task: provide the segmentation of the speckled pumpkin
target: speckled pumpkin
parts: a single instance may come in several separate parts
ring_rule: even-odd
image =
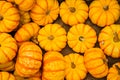
[[[88,7],[84,0],[66,0],[62,2],[60,6],[60,16],[63,22],[72,26],[73,25],[80,23],[84,23],[88,17]]]
[[[107,76],[107,80],[119,80],[120,78],[120,62],[116,62],[118,63],[114,63],[112,67],[110,67],[109,72]]]
[[[73,51],[83,53],[88,49],[94,47],[95,44],[97,40],[97,38],[95,30],[90,26],[86,24],[79,24],[72,26],[68,32],[67,38],[68,40],[68,44],[70,48],[72,48]]]
[[[32,9],[34,7],[36,0],[14,0],[15,2],[18,6],[20,10],[24,11],[28,11]]]
[[[36,0],[36,2],[35,6],[31,9],[30,14],[31,17],[34,22],[40,25],[44,25],[43,26],[49,23],[51,23],[55,20],[57,19],[59,12],[59,4],[57,0]]]
[[[17,45],[16,41],[10,34],[4,33],[0,33],[0,64],[6,63],[10,61],[16,56],[17,48],[18,48]]]
[[[0,32],[10,32],[14,30],[16,27],[17,29],[18,23],[19,25],[20,16],[18,11],[10,2],[4,1],[0,1]]]
[[[38,47],[35,43],[31,42],[26,42],[24,43],[20,46],[18,54],[17,59],[15,66],[15,70],[18,74],[19,76],[24,77],[30,77],[37,73],[39,70],[41,66],[42,54],[42,52],[39,46]]]
[[[9,62],[1,64],[0,65],[0,70],[5,71],[13,71],[14,69],[15,62],[13,61],[9,61]]]
[[[64,80],[65,73],[64,69],[65,71],[65,64],[63,55],[61,53],[53,51],[48,51],[50,52],[46,52],[43,59],[43,67],[42,76],[42,80]]]
[[[98,39],[100,47],[104,52],[105,54],[114,58],[116,58],[120,57],[120,25],[118,24],[112,24],[114,25],[107,26],[101,30],[100,35],[99,33],[99,38]]]
[[[119,19],[120,13],[120,8],[117,0],[95,0],[90,4],[89,11],[89,17],[91,21],[95,24],[96,24],[100,27],[104,27],[104,26],[113,24],[115,22]]]
[[[47,51],[52,51],[50,50],[57,51],[61,51],[66,45],[67,38],[66,37],[66,31],[65,30],[61,25],[57,24],[48,24],[39,30],[38,41],[40,46]]]
[[[83,56],[76,53],[71,53],[67,55],[64,57],[66,67],[65,68],[65,76],[66,80],[82,80],[86,77],[87,71],[86,66],[85,68]]]
[[[107,76],[108,72],[108,68],[107,61],[108,61],[105,55],[101,49],[99,48],[92,48],[88,49],[86,52],[85,50],[84,59],[85,66],[90,74],[94,77],[97,78],[101,78]]]
[[[16,80],[16,79],[11,73],[5,72],[0,72],[0,80]]]
[[[19,30],[16,30],[18,31],[14,34],[16,35],[14,36],[17,42],[22,42],[32,40],[34,41],[36,37],[37,39],[38,32],[40,28],[36,23],[31,22],[29,23],[24,24]]]

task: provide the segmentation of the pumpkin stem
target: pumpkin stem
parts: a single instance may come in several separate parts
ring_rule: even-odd
[[[80,36],[79,39],[80,41],[84,41],[84,37],[82,36]]]
[[[107,5],[102,8],[106,11],[109,9],[109,6]]]
[[[71,67],[74,69],[76,66],[73,61],[72,63],[71,61]]]
[[[74,13],[76,10],[74,7],[71,7],[69,8],[70,12]]]
[[[37,36],[33,36],[30,40],[36,44],[38,44],[39,43],[37,39]]]
[[[117,32],[115,32],[114,35],[113,41],[115,42],[119,42],[120,40],[118,36]]]
[[[49,15],[50,14],[50,10],[47,10],[46,13],[46,15]]]
[[[103,59],[103,61],[106,65],[108,61],[108,59]]]
[[[115,65],[115,66],[117,70],[119,75],[120,75],[120,67],[117,65]]]
[[[49,41],[50,40],[53,40],[55,38],[53,37],[55,36],[52,35],[48,36]]]
[[[4,16],[0,15],[0,21],[3,20],[3,17]]]

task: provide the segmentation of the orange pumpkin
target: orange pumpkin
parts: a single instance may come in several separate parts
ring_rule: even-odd
[[[0,72],[0,80],[16,80],[16,79],[11,73],[5,72]]]
[[[114,63],[112,67],[110,67],[109,72],[107,76],[107,80],[119,80],[120,78],[120,62],[116,62],[118,63]]]
[[[37,73],[38,72],[40,67],[41,67],[42,53],[41,49],[35,44],[32,42],[26,42],[24,43],[20,46],[18,54],[17,59],[15,66],[15,70],[18,74],[19,76],[24,77],[30,77]]]
[[[44,25],[43,26],[47,24],[54,22],[53,21],[57,19],[59,12],[59,4],[57,0],[36,0],[36,2],[35,6],[31,9],[30,14],[31,17],[34,22],[40,25]]]
[[[108,73],[108,68],[107,61],[108,61],[105,55],[101,49],[99,48],[92,48],[88,49],[86,52],[85,50],[84,58],[84,62],[86,67],[88,71],[92,76],[96,78],[100,78],[105,77]]]
[[[98,38],[99,43],[100,47],[104,52],[105,54],[114,58],[116,58],[120,57],[120,25],[118,24],[112,24],[114,25],[107,26],[101,30],[101,31]]]
[[[15,40],[10,34],[4,33],[0,33],[0,48],[1,46],[0,51],[0,64],[6,63],[10,61],[16,56],[17,48],[17,44]]]
[[[87,70],[84,64],[83,56],[76,53],[71,53],[67,55],[64,57],[64,58],[66,66],[65,69],[65,76],[66,80],[82,80],[86,77],[87,71]]]
[[[63,22],[72,26],[73,25],[80,23],[84,23],[88,17],[88,7],[84,0],[67,0],[63,1],[60,5],[60,16]]]
[[[65,68],[65,64],[63,55],[61,53],[54,51],[51,51],[47,52],[44,54],[43,63],[42,79],[43,80],[64,80],[65,72],[64,73]]]
[[[14,30],[16,27],[17,29],[18,23],[19,25],[20,16],[18,10],[9,2],[4,1],[0,1],[0,32],[10,32]]]
[[[14,65],[15,65],[14,61],[9,61],[9,62],[1,64],[0,65],[0,70],[5,71],[13,71],[14,69]]]
[[[33,40],[36,38],[37,38],[38,32],[40,28],[36,23],[30,22],[31,23],[27,23],[22,26],[15,34],[15,36],[14,36],[17,42],[22,42],[30,40],[30,39]]]
[[[94,47],[95,44],[97,40],[96,32],[95,31],[91,26],[84,24],[78,24],[73,26],[72,26],[68,32],[67,39],[68,39],[68,43],[69,47],[73,49],[73,51],[78,52],[84,53],[87,49]]]
[[[32,9],[35,4],[36,0],[14,0],[15,2],[18,6],[20,10],[24,11],[28,11]]]
[[[117,0],[95,0],[90,4],[89,11],[89,17],[91,21],[95,24],[96,24],[100,27],[104,27],[104,26],[113,24],[115,22],[119,19],[120,13],[120,8]]]
[[[66,45],[67,38],[66,37],[66,32],[64,28],[62,27],[60,26],[62,25],[56,24],[48,24],[39,30],[38,41],[40,46],[47,51],[52,51],[50,50],[57,51],[61,51]]]

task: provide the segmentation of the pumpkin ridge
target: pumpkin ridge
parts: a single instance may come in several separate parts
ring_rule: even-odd
[[[113,44],[112,50],[110,54],[111,57],[113,55],[113,51],[115,47]]]
[[[103,11],[100,11],[99,10],[99,8],[93,12],[92,13],[91,16],[89,12],[89,16],[91,19],[93,17],[95,13],[99,11],[100,12],[103,13]],[[92,11],[92,9],[90,10]],[[94,10],[94,7],[93,8]]]
[[[20,32],[17,32],[14,37],[15,37],[16,41],[18,42],[22,42],[23,39],[21,35],[20,36]],[[17,36],[19,36],[19,40],[18,37]]]
[[[31,36],[33,35],[28,31],[30,30],[27,30],[27,28],[23,26],[23,30]],[[30,36],[30,38],[31,38],[31,37]]]
[[[21,2],[19,3],[15,3],[19,5],[20,5],[24,3],[25,0],[21,0]]]
[[[16,53],[17,52],[14,48],[7,46],[3,46],[10,49]]]
[[[1,11],[3,7],[6,3],[6,1],[2,1],[1,7],[0,10]],[[2,80],[2,79],[1,78],[1,80]]]
[[[85,63],[89,61],[90,62],[94,60],[100,59],[104,59],[101,57],[95,57],[97,58],[92,58],[86,61],[85,62]],[[90,53],[90,52],[89,51],[89,53]],[[85,55],[85,57],[86,57],[86,56]]]
[[[48,79],[44,76],[42,76],[42,80],[50,80]]]
[[[81,80],[82,80],[81,76],[77,70],[75,69],[76,72],[80,79]],[[85,73],[86,73],[86,72],[85,71]]]
[[[7,80],[9,80],[9,79],[11,75],[9,73],[8,76]]]
[[[10,8],[14,8],[12,4],[10,3],[8,3],[12,5],[8,5],[10,6],[6,9],[5,10],[3,13],[6,13],[7,13],[7,12]],[[16,9],[16,8],[15,7],[15,9]],[[5,14],[3,14],[3,15],[4,15]]]
[[[82,15],[80,13],[76,13],[82,16],[81,17],[85,20],[86,18]]]
[[[64,69],[54,70],[46,70],[44,69],[45,72],[57,72],[64,71]]]
[[[11,30],[7,25],[6,27],[5,21],[4,23],[4,19],[2,22],[4,26],[7,30]]]
[[[99,23],[99,19],[103,17],[101,17],[103,14],[102,10],[101,12],[96,20],[96,22],[94,23],[98,24]]]
[[[112,12],[109,10],[109,14],[110,12],[113,17],[114,21],[116,21],[117,20]]]
[[[103,64],[105,63],[102,64],[97,66],[93,68],[87,68],[90,70],[94,70],[94,68],[98,68],[106,64]]]
[[[45,9],[41,7],[37,2],[36,5],[42,9],[44,12],[45,10]]]
[[[8,36],[7,37],[3,37],[5,38],[1,41],[2,43],[7,39],[11,38],[11,35],[9,35],[5,33],[2,33]]]

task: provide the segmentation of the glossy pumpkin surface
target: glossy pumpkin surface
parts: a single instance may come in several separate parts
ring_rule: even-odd
[[[0,72],[0,80],[16,80],[16,79],[11,73],[5,72]]]
[[[92,28],[91,27],[91,26],[84,24],[79,24],[72,26],[69,30],[67,36],[69,48],[70,47],[73,51],[83,53],[88,49],[94,47],[95,44],[97,40],[97,38],[95,30]]]
[[[88,17],[88,7],[84,0],[67,0],[63,1],[60,5],[60,16],[63,22],[72,26],[73,25],[80,23],[84,23]]]
[[[101,30],[100,34],[99,35],[99,39],[98,37],[99,44],[101,48],[104,52],[105,54],[114,58],[116,58],[120,57],[120,25],[118,24],[112,24],[114,25],[107,26]]]

